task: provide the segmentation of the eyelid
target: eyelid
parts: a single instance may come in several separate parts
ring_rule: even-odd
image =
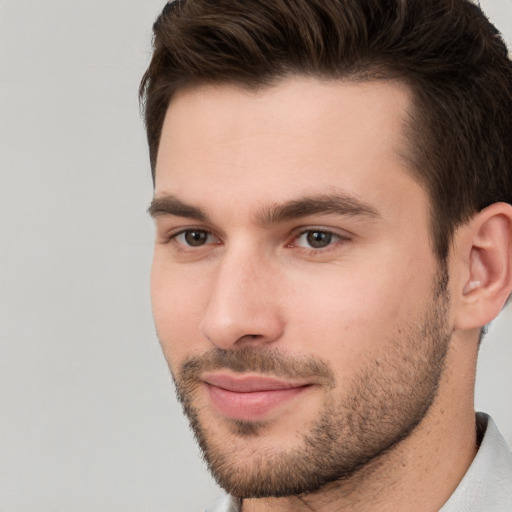
[[[174,243],[184,247],[188,247],[187,245],[176,241],[176,238],[181,235],[191,231],[201,231],[213,236],[220,240],[220,236],[213,230],[203,225],[183,225],[171,227],[163,223],[159,227],[158,222],[156,231],[157,237],[161,243]]]
[[[169,235],[169,240],[174,242],[179,245],[187,248],[187,250],[196,250],[209,245],[216,245],[220,242],[220,238],[213,231],[203,227],[188,227],[186,228],[182,228]],[[207,241],[203,244],[198,246],[194,246],[190,245],[185,242],[178,241],[178,237],[183,236],[191,232],[199,232],[206,233],[207,237]],[[212,236],[215,240],[215,242],[209,241],[208,238],[212,238]]]
[[[323,226],[309,226],[305,227],[302,227],[296,230],[292,235],[289,242],[285,245],[290,248],[294,247],[310,251],[316,253],[325,252],[336,247],[341,242],[351,240],[354,236],[354,235],[346,231]],[[326,233],[332,235],[335,240],[334,240],[326,246],[322,248],[304,247],[297,244],[296,241],[301,237],[312,232],[317,232]]]

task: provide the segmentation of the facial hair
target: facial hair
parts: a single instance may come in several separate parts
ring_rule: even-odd
[[[369,463],[378,459],[411,434],[428,412],[436,396],[451,336],[447,328],[446,313],[448,309],[447,274],[445,268],[437,275],[430,303],[414,321],[400,327],[397,336],[386,353],[367,357],[347,387],[338,389],[334,373],[327,362],[313,357],[292,358],[276,350],[248,347],[237,350],[215,349],[201,356],[186,359],[173,377],[178,396],[210,471],[218,484],[233,496],[244,498],[280,497],[309,494],[336,480],[341,485]],[[257,449],[251,448],[251,440],[265,435],[266,423],[226,420],[231,432],[228,438],[216,429],[215,420],[205,418],[196,400],[202,372],[223,369],[239,372],[250,372],[305,381],[311,376],[322,381],[325,395],[320,414],[305,424],[296,426],[301,438],[291,450],[272,445]]]

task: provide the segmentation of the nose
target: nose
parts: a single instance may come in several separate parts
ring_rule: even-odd
[[[226,254],[219,264],[210,289],[209,298],[200,326],[201,333],[216,347],[228,350],[242,348],[249,345],[255,346],[268,344],[276,341],[283,335],[284,323],[281,314],[278,296],[279,284],[278,273],[263,256],[251,254],[246,250]]]

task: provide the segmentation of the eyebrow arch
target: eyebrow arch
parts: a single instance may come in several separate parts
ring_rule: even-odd
[[[166,215],[168,215],[188,218],[200,221],[207,221],[208,217],[204,211],[197,207],[185,203],[172,195],[164,195],[162,196],[153,198],[153,199],[148,209],[148,213],[154,218]]]
[[[283,222],[316,214],[324,215],[333,214],[354,217],[358,216],[372,218],[379,218],[380,216],[374,208],[354,197],[344,194],[328,194],[303,197],[278,205],[274,205],[268,210],[261,212],[259,216],[263,225],[270,225],[276,223]]]
[[[339,194],[329,194],[308,196],[289,201],[282,204],[273,205],[269,208],[261,210],[257,216],[257,220],[261,225],[266,226],[317,214],[324,215],[333,214],[354,217],[358,216],[370,218],[379,218],[380,216],[376,210],[353,196],[337,193]],[[208,221],[208,215],[201,209],[183,202],[175,196],[168,194],[153,198],[147,212],[154,218],[167,215],[182,217],[204,222]]]

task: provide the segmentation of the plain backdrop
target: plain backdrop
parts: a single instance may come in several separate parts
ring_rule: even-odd
[[[161,0],[90,0],[83,2],[64,0],[0,0],[0,241],[1,340],[0,351],[0,512],[199,512],[220,493],[205,470],[181,412],[152,325],[148,286],[153,230],[146,212],[152,192],[145,137],[138,110],[137,87],[150,57],[151,25],[165,1]],[[491,413],[512,443],[512,313],[509,309],[495,323],[481,350],[476,406]],[[511,43],[512,37],[512,0],[485,0],[482,5]]]

